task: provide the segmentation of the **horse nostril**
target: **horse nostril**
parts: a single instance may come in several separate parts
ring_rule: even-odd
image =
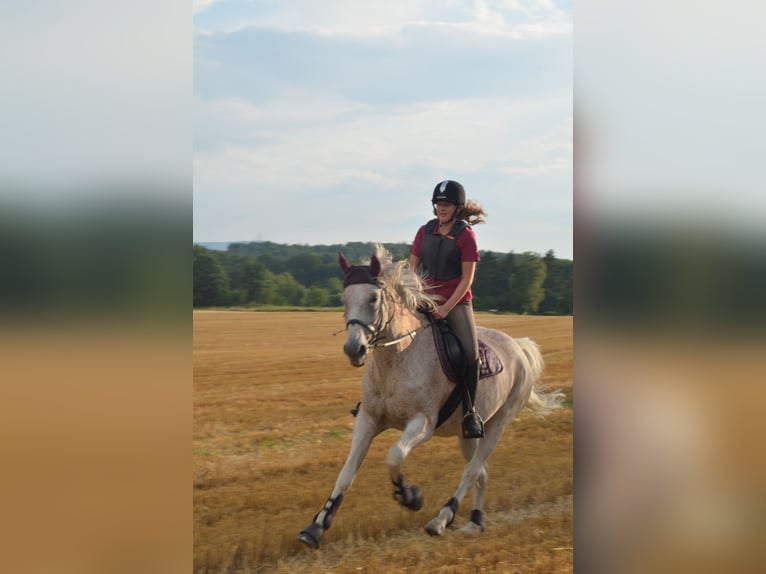
[[[366,353],[366,347],[362,345],[359,346],[358,353],[361,357],[362,356]]]

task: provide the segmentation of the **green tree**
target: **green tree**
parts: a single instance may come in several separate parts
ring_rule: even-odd
[[[224,305],[229,304],[230,294],[229,279],[224,269],[213,254],[206,248],[195,245],[193,253],[193,307],[200,307]]]
[[[330,296],[326,289],[315,286],[307,289],[304,296],[303,305],[306,306],[327,306],[329,302]]]
[[[293,256],[287,259],[285,263],[285,269],[300,283],[306,286],[311,286],[324,281],[328,277],[323,272],[324,264],[320,255],[310,252],[305,252]]]
[[[263,264],[266,268],[274,274],[277,275],[285,271],[284,266],[284,260],[270,253],[264,253],[258,256],[258,261]]]
[[[280,293],[278,283],[276,277],[271,272],[267,271],[265,275],[258,282],[257,290],[255,291],[255,295],[252,300],[254,303],[266,305],[284,305],[286,302]]]
[[[514,261],[512,274],[509,281],[509,292],[513,311],[524,313],[536,313],[539,306],[545,295],[543,285],[546,274],[546,268],[545,264],[538,254],[530,252],[524,252]]]
[[[474,304],[477,309],[484,310],[499,308],[503,299],[507,298],[507,282],[506,278],[502,277],[502,270],[501,263],[497,257],[492,251],[482,254],[481,259],[477,264],[472,291],[474,295]]]
[[[326,281],[325,286],[329,295],[329,299],[328,306],[338,306],[342,305],[343,282],[337,277],[331,277]]]
[[[242,273],[241,286],[246,295],[247,302],[268,303],[272,302],[265,300],[271,298],[269,294],[273,290],[272,286],[273,282],[273,274],[261,263],[251,258],[244,266]]]
[[[539,307],[538,312],[549,314],[571,314],[573,309],[572,298],[572,288],[573,278],[571,261],[556,259],[553,250],[549,250],[543,258],[546,268],[546,276],[543,285],[545,296]]]
[[[285,272],[273,277],[277,295],[277,298],[281,298],[282,302],[277,304],[301,305],[303,300],[306,288],[300,283],[289,272]]]

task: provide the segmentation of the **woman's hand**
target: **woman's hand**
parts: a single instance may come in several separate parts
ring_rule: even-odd
[[[438,305],[433,313],[434,319],[441,320],[446,319],[447,315],[452,310],[444,305]]]

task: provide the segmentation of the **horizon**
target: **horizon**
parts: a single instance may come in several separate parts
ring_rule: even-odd
[[[337,245],[346,245],[350,243],[377,243],[373,241],[359,241],[355,240],[342,242],[324,243],[290,243],[276,242],[266,239],[258,240],[222,241],[199,241],[193,240],[193,245],[198,245],[213,250],[227,250],[229,245],[234,244],[261,243],[271,243],[277,245],[283,245],[293,247],[329,247]],[[539,251],[531,251],[543,257],[549,251],[553,251],[556,259],[563,260],[573,261],[573,257],[564,257],[559,254],[553,249],[547,249],[541,252]],[[524,252],[514,250],[508,251],[480,248],[479,251],[485,253],[489,252],[503,254],[519,254]],[[403,241],[380,242],[386,244],[411,245],[411,242]],[[218,249],[211,247],[211,245],[224,246],[222,249]]]

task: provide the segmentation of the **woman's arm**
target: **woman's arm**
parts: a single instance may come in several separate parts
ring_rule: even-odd
[[[444,319],[454,307],[462,298],[467,292],[471,286],[475,275],[476,261],[465,261],[461,263],[462,274],[461,278],[453,293],[445,303],[437,306],[434,316],[437,319]]]
[[[409,263],[409,269],[416,272],[420,264],[420,259],[421,258],[416,255],[412,254],[410,254]]]

